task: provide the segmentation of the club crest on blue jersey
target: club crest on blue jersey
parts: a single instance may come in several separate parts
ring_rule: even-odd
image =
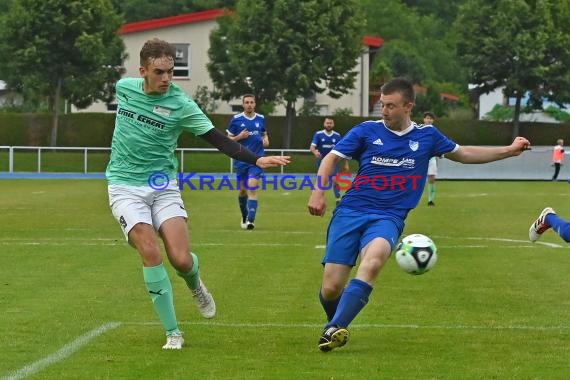
[[[409,140],[409,146],[412,151],[417,151],[419,147],[419,142],[415,141]]]

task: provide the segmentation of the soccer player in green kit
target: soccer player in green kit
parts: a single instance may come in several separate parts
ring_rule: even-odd
[[[175,155],[178,137],[185,131],[201,137],[225,154],[237,160],[251,163],[263,168],[285,165],[291,160],[288,156],[275,156],[259,157],[216,130],[194,101],[172,82],[176,51],[168,42],[155,38],[146,42],[140,52],[140,78],[123,78],[116,83],[116,94],[118,105],[110,160],[106,173],[110,205],[114,216],[118,221],[129,244],[137,250],[142,260],[144,282],[155,309],[166,332],[167,340],[162,349],[180,349],[185,342],[178,327],[173,300],[172,286],[163,262],[158,236],[162,239],[168,260],[188,286],[201,314],[206,318],[214,317],[216,310],[214,299],[200,278],[198,256],[190,251],[190,241],[187,225],[187,216],[176,180],[178,165]],[[157,183],[156,175],[161,177]]]

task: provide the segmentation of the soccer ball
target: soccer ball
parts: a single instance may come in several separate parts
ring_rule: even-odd
[[[398,246],[395,254],[396,260],[400,268],[406,272],[411,274],[420,275],[425,273],[431,269],[437,263],[437,248],[433,241],[427,236],[420,234],[413,234],[404,237]]]

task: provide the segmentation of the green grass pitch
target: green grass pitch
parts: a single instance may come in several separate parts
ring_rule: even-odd
[[[163,353],[164,336],[144,287],[139,256],[125,242],[108,206],[104,180],[1,180],[0,185],[0,359],[0,378],[5,379],[486,379],[568,379],[570,375],[570,247],[549,230],[537,245],[527,242],[528,227],[544,206],[551,206],[563,216],[570,217],[570,186],[561,182],[477,182],[439,181],[435,208],[427,208],[425,198],[409,217],[405,232],[430,235],[439,248],[439,261],[432,271],[419,277],[403,273],[392,257],[380,275],[367,306],[349,328],[351,335],[348,345],[325,355],[316,346],[325,319],[317,297],[322,271],[320,264],[330,212],[323,218],[309,216],[307,209],[308,191],[262,190],[255,231],[240,230],[236,191],[182,191],[189,212],[193,251],[200,256],[203,279],[216,299],[219,314],[212,320],[202,320],[183,283],[168,266],[173,282],[177,315],[188,345],[181,351]]]

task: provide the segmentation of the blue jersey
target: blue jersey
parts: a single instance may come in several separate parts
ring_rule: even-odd
[[[232,136],[236,136],[244,129],[248,131],[250,137],[240,140],[239,142],[255,154],[262,157],[265,154],[263,144],[263,137],[266,133],[265,124],[265,119],[263,115],[255,113],[252,118],[247,117],[243,112],[233,116],[227,129],[228,134]],[[235,165],[251,165],[240,161],[235,161]]]
[[[341,136],[338,132],[333,131],[327,132],[326,129],[324,129],[315,133],[311,142],[311,145],[314,145],[323,158],[329,153],[340,140]]]
[[[456,151],[459,146],[440,132],[435,126],[421,126],[414,123],[405,131],[399,132],[391,130],[381,121],[366,121],[352,128],[335,147],[332,152],[342,158],[359,160],[359,170],[353,181],[352,186],[343,197],[339,206],[364,212],[390,215],[405,219],[410,210],[416,207],[422,195],[426,180],[429,160],[433,157]],[[340,177],[338,182],[342,187],[347,185],[348,178]]]

